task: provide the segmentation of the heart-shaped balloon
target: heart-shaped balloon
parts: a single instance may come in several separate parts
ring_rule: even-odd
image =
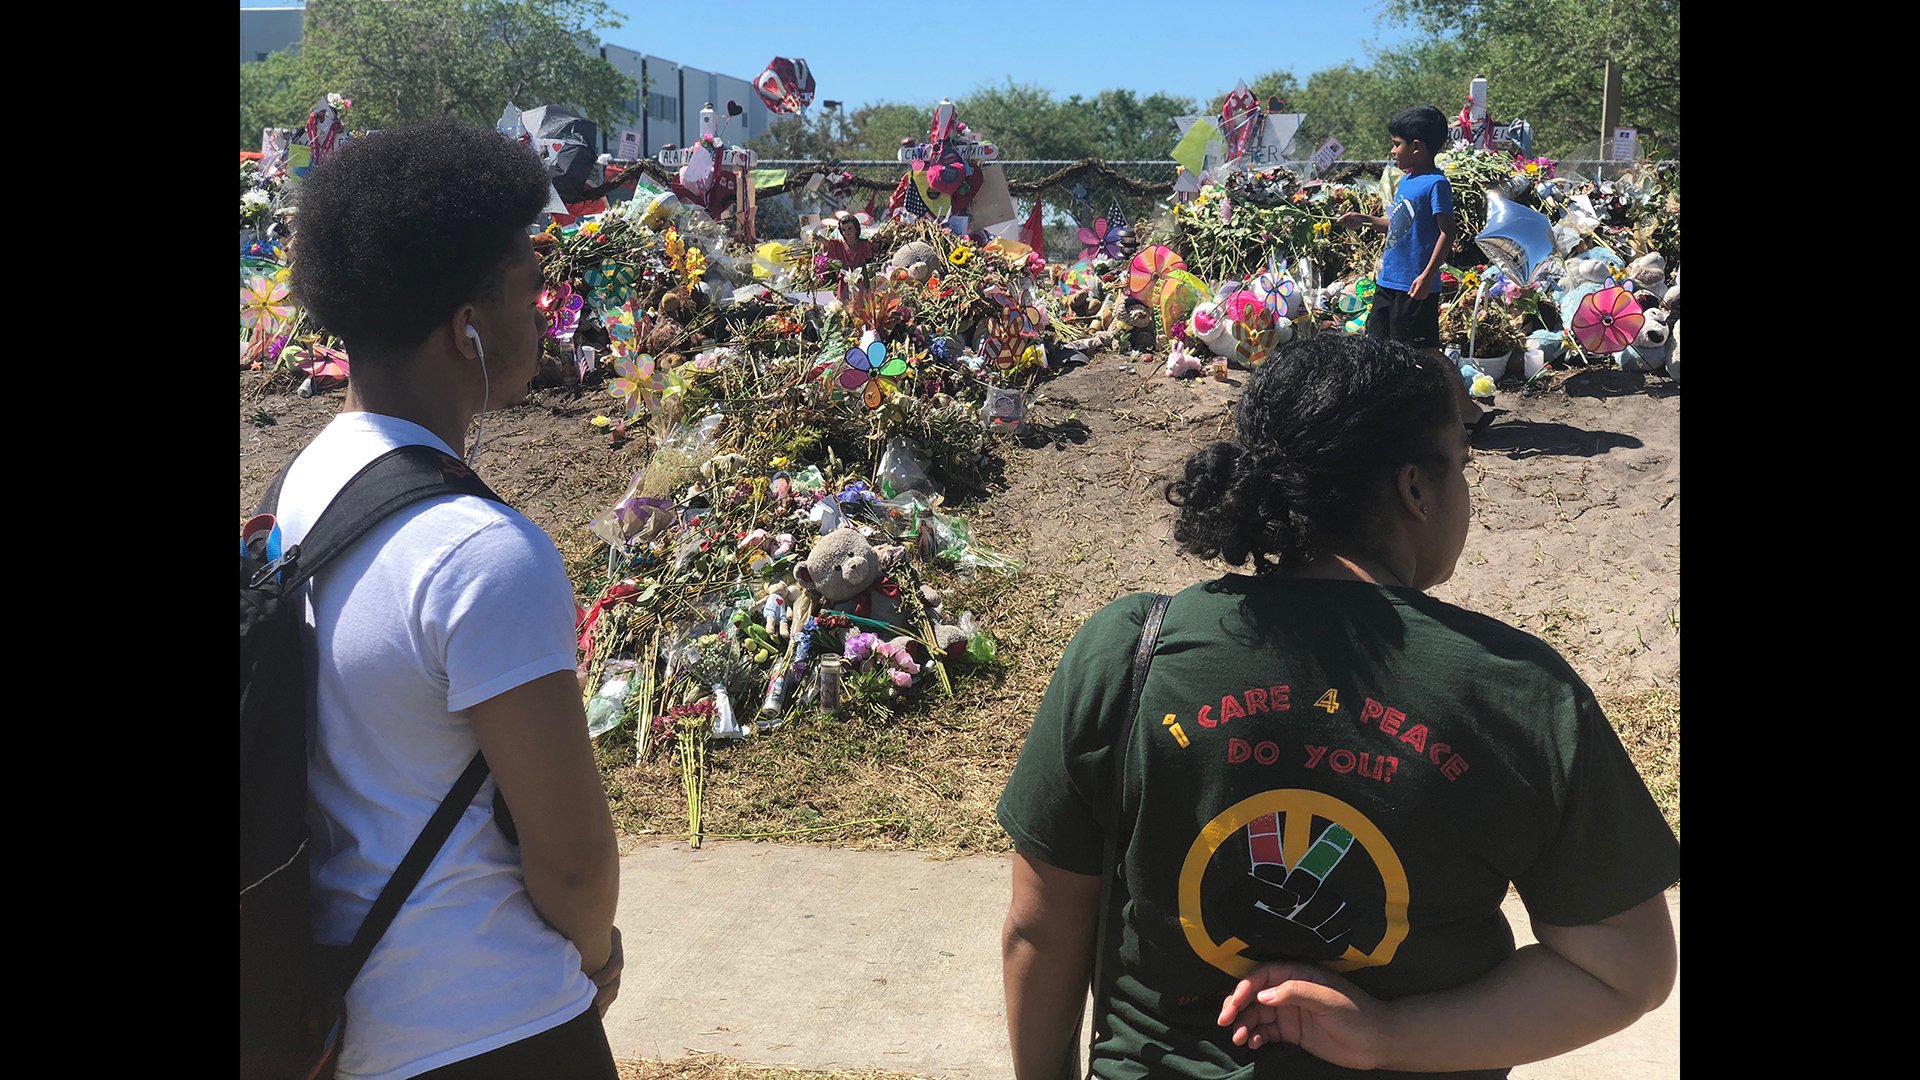
[[[727,114],[731,117],[736,117],[742,115],[744,108],[736,101],[730,99],[727,103]]]

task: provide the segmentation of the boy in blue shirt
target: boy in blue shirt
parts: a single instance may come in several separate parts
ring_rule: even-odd
[[[1435,152],[1444,145],[1448,128],[1445,116],[1434,106],[1420,106],[1401,111],[1388,122],[1391,163],[1407,175],[1399,182],[1388,216],[1379,218],[1351,211],[1338,220],[1343,228],[1370,226],[1388,235],[1377,279],[1377,288],[1365,334],[1413,345],[1442,358],[1438,323],[1440,268],[1452,252],[1457,234],[1450,184],[1434,163]],[[1455,379],[1454,387],[1463,425],[1476,434],[1494,415],[1473,402],[1462,380]]]

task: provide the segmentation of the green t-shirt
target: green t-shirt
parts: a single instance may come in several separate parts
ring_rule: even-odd
[[[1320,960],[1383,999],[1455,987],[1487,972],[1516,949],[1500,905],[1511,882],[1536,920],[1557,926],[1591,923],[1634,907],[1678,880],[1678,844],[1588,688],[1550,646],[1517,629],[1408,589],[1337,580],[1263,580],[1236,575],[1182,590],[1169,607],[1127,747],[1113,929],[1109,932],[1109,1037],[1095,1053],[1100,1077],[1356,1076],[1291,1047],[1236,1049],[1216,1022],[1221,1000],[1260,959]],[[1112,782],[1111,749],[1128,702],[1130,662],[1151,597],[1137,593],[1093,615],[1064,652],[997,813],[1020,850],[1062,870],[1098,875]],[[1506,1076],[1499,1070],[1435,1076]]]

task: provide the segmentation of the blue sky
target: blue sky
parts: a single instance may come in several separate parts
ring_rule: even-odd
[[[816,100],[844,100],[850,109],[882,100],[932,104],[942,96],[961,97],[979,85],[1011,80],[1044,87],[1060,98],[1124,86],[1143,96],[1159,90],[1204,99],[1273,69],[1288,68],[1299,78],[1344,62],[1366,63],[1369,46],[1386,47],[1412,39],[1417,31],[1381,22],[1382,0],[1300,2],[1296,0],[1192,3],[1188,0],[1098,0],[1092,3],[986,1],[936,4],[897,0],[720,0],[708,3],[613,0],[624,25],[601,32],[602,40],[705,70],[752,79],[774,55],[807,59],[817,82]],[[240,7],[287,6],[287,0],[242,0]]]

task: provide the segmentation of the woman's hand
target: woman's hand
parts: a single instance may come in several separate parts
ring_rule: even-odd
[[[599,1016],[603,1018],[618,995],[621,975],[624,965],[624,959],[620,933],[616,925],[611,931],[611,951],[607,963],[597,971],[590,973],[589,977],[596,987],[594,1006]]]
[[[1218,1024],[1233,1028],[1232,1043],[1257,1048],[1276,1042],[1298,1045],[1330,1064],[1362,1070],[1378,1068],[1385,1055],[1388,1004],[1371,997],[1347,980],[1307,963],[1269,963],[1254,970],[1224,1001]]]

